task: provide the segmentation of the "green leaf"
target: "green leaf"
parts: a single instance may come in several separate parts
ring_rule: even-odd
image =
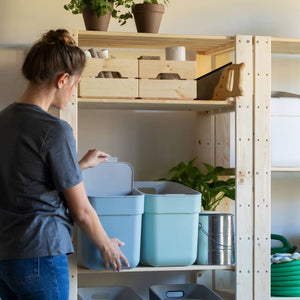
[[[205,163],[201,163],[205,168],[207,172],[203,173],[198,167],[194,165],[196,161],[196,158],[194,158],[186,164],[182,161],[168,171],[172,174],[169,178],[164,178],[164,180],[172,181],[178,183],[183,184],[202,193],[202,205],[205,210],[214,210],[225,196],[231,199],[235,200],[235,178],[230,177],[226,180],[220,180],[219,178],[220,174],[229,173],[229,169],[220,166],[214,167],[212,165]]]
[[[131,9],[134,4],[134,0],[69,0],[69,2],[64,5],[64,9],[70,11],[74,14],[78,14],[83,12],[84,8],[88,8],[93,9],[98,17],[104,16],[107,12],[112,11],[112,17],[118,19],[120,24],[122,21],[121,26],[125,24],[127,20],[133,18],[132,14]],[[121,15],[119,9],[114,9],[123,6],[128,10]],[[114,6],[115,8],[113,8],[112,3]]]
[[[204,165],[208,172],[213,172],[214,171],[214,167],[212,165],[205,163],[201,163]]]

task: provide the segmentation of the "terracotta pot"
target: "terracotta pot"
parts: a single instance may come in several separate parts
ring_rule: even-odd
[[[107,14],[99,17],[97,17],[96,13],[93,9],[85,8],[82,13],[83,16],[86,29],[87,30],[107,31],[111,16],[111,11],[108,11]]]
[[[136,27],[138,32],[151,33],[158,33],[163,13],[164,13],[165,6],[161,4],[157,4],[144,3],[140,4],[137,4],[133,7],[132,12],[134,16]]]

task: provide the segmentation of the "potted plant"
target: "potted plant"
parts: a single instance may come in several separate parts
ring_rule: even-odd
[[[234,263],[234,236],[233,215],[226,213],[218,213],[214,211],[225,196],[235,201],[235,178],[231,177],[226,180],[220,179],[220,176],[228,175],[230,170],[219,166],[215,167],[205,163],[202,163],[206,170],[204,174],[199,168],[194,165],[195,158],[187,163],[181,162],[170,170],[174,174],[167,180],[177,182],[187,186],[202,193],[202,211],[199,216],[198,250],[196,263],[206,265],[230,265]]]
[[[109,23],[111,17],[116,18],[122,25],[126,23],[126,19],[130,17],[128,13],[120,15],[119,7],[123,6],[130,9],[135,2],[132,0],[69,0],[69,3],[63,6],[65,9],[72,12],[74,14],[83,14],[85,25],[87,30],[94,30],[107,31]]]
[[[126,12],[125,14],[121,14],[120,17],[123,21],[121,25],[125,24],[128,18],[134,18],[136,26],[138,32],[151,33],[158,33],[162,17],[165,7],[169,2],[169,0],[162,0],[162,4],[158,3],[158,0],[143,0],[142,3],[137,3],[136,4],[134,0],[131,7],[131,11]]]
[[[206,169],[207,172],[202,172],[199,168],[194,165],[196,158],[194,158],[186,164],[182,162],[168,171],[174,174],[169,178],[164,178],[159,180],[166,180],[180,183],[200,192],[201,192],[202,196],[202,206],[203,210],[208,211],[214,211],[224,197],[227,197],[235,201],[235,178],[230,177],[226,180],[220,179],[220,176],[228,175],[229,169],[218,166],[214,167],[204,162],[203,165]]]

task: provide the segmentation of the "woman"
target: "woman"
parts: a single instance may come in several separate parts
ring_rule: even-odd
[[[110,265],[115,272],[121,270],[121,260],[129,267],[128,261],[119,248],[123,243],[117,239],[110,239],[106,234],[95,211],[89,203],[82,180],[81,171],[106,160],[109,155],[97,150],[90,150],[78,164],[77,160],[76,145],[70,125],[64,121],[47,113],[50,106],[62,109],[74,94],[85,64],[85,55],[66,30],[51,30],[35,43],[26,56],[22,69],[25,78],[29,81],[28,86],[21,98],[0,112],[0,137],[3,142],[0,148],[0,299],[7,299],[68,299],[69,284],[67,255],[73,251],[70,235],[72,231],[72,219],[98,247],[107,269]]]

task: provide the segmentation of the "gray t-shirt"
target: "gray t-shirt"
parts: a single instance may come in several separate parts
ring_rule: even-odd
[[[74,251],[70,237],[73,226],[73,222],[66,207],[62,192],[63,191],[76,185],[82,181],[82,174],[78,162],[75,142],[71,126],[66,122],[49,114],[36,105],[29,104],[13,103],[0,112],[0,138],[1,142],[0,151],[0,260],[7,259],[26,258],[58,255]]]

